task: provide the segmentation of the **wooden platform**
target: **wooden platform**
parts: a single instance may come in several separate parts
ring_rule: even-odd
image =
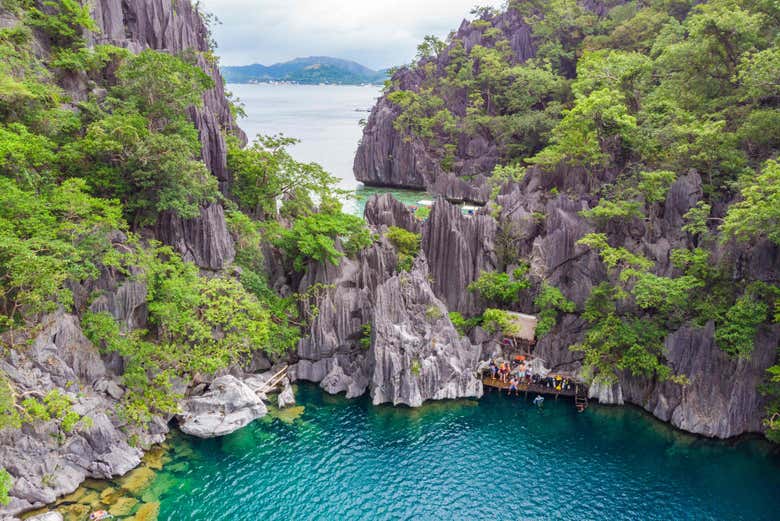
[[[528,393],[528,392],[546,395],[563,396],[572,397],[577,396],[577,386],[582,384],[575,384],[572,388],[568,389],[557,390],[553,387],[548,387],[542,384],[526,383],[522,383],[518,385],[518,392]],[[509,382],[502,382],[501,380],[490,377],[483,378],[483,386],[500,390],[507,391],[510,387]]]

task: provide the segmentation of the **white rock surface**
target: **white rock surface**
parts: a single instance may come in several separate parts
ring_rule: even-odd
[[[190,397],[182,402],[182,414],[178,416],[180,430],[188,434],[202,438],[224,436],[244,427],[267,413],[267,408],[255,391],[245,383],[230,375],[226,375],[215,379],[206,393],[200,396]]]

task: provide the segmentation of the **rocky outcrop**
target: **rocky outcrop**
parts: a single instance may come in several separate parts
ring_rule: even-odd
[[[189,397],[182,402],[181,406],[182,412],[177,416],[179,427],[184,433],[201,438],[224,436],[244,427],[267,413],[267,408],[252,388],[232,375],[226,375],[217,378],[209,385],[209,389],[202,395]]]
[[[453,200],[486,203],[489,192],[481,176],[490,174],[501,157],[497,144],[486,135],[461,136],[457,144],[454,163],[448,172],[442,167],[443,151],[420,138],[403,134],[393,126],[400,111],[385,95],[381,97],[369,116],[354,162],[355,178],[369,185],[424,189]],[[517,63],[521,63],[535,55],[535,45],[531,37],[531,28],[515,10],[509,10],[489,19],[490,25],[503,33],[510,45]],[[432,65],[441,75],[450,63],[451,44],[439,57],[419,64],[419,68],[402,68],[391,78],[398,90],[420,91],[424,80],[421,68]],[[492,46],[492,41],[484,35],[484,27],[464,21],[450,40],[460,41],[467,52],[477,45]],[[468,92],[456,89],[445,98],[446,107],[457,116],[464,116],[468,105]]]
[[[763,430],[762,422],[764,402],[759,390],[760,384],[764,381],[766,370],[775,360],[777,346],[780,341],[780,327],[765,328],[760,331],[756,341],[753,355],[748,359],[733,359],[716,346],[714,336],[715,326],[711,322],[702,328],[684,327],[674,332],[666,339],[667,357],[670,365],[678,372],[687,376],[690,381],[688,385],[683,386],[670,382],[650,382],[625,375],[620,381],[619,386],[626,401],[640,405],[655,416],[683,430],[710,437],[727,438],[747,432],[759,432]]]
[[[496,271],[497,263],[494,242],[497,232],[495,220],[488,215],[464,216],[459,208],[439,198],[436,202],[423,227],[422,247],[429,265],[432,278],[432,286],[437,296],[445,302],[449,310],[470,314],[474,313],[478,310],[477,295],[467,290],[468,285],[479,277],[482,272]]]
[[[318,382],[325,391],[332,393],[346,392],[347,397],[357,397],[368,391],[375,403],[387,402],[419,406],[426,400],[478,396],[482,394],[481,383],[474,374],[480,350],[456,332],[447,316],[445,307],[436,297],[428,281],[428,268],[423,256],[416,263],[411,273],[396,273],[396,252],[384,238],[353,259],[344,259],[339,267],[321,266],[313,267],[302,282],[302,289],[320,281],[333,285],[318,305],[319,314],[312,323],[310,336],[300,341],[295,372],[297,379]],[[374,200],[367,205],[377,220],[386,224],[402,224],[406,219],[400,209],[396,212],[378,210],[395,206]]]
[[[243,133],[234,122],[225,94],[223,81],[217,66],[209,62],[203,54],[209,50],[209,31],[195,6],[188,0],[98,0],[93,3],[93,16],[101,31],[92,37],[95,43],[107,43],[127,48],[136,53],[148,48],[177,54],[192,51],[199,53],[197,57],[199,65],[214,79],[214,88],[205,93],[203,107],[191,109],[191,116],[200,133],[203,159],[223,187],[229,184],[230,178],[226,163],[226,149],[224,132],[233,133],[245,140]]]
[[[220,270],[233,261],[235,256],[235,249],[233,241],[228,231],[222,206],[218,204],[213,204],[201,209],[201,216],[191,219],[183,219],[177,215],[169,212],[162,215],[157,223],[156,234],[159,239],[175,248],[181,255],[185,261],[192,262],[202,268],[210,270]]]
[[[374,195],[367,201],[364,212],[364,217],[367,223],[376,227],[386,226],[389,227],[393,226],[402,228],[414,233],[419,233],[421,226],[420,222],[406,205],[394,198],[390,193],[379,195]]]
[[[177,54],[192,53],[198,64],[213,80],[215,86],[204,94],[202,106],[189,108],[190,116],[200,134],[202,159],[217,180],[223,192],[229,187],[231,179],[227,166],[226,134],[236,135],[241,142],[246,142],[246,137],[236,124],[231,113],[220,72],[216,64],[208,60],[210,41],[209,30],[195,5],[188,0],[98,0],[93,3],[93,16],[101,30],[90,37],[93,43],[106,43],[127,48],[136,53],[147,48]],[[194,262],[204,269],[217,270],[233,260],[233,242],[227,232],[221,207],[213,204],[203,209],[200,217],[185,221],[173,215],[161,216],[156,228],[157,237],[167,244],[172,245],[189,260]]]
[[[482,384],[475,374],[482,348],[473,345],[456,331],[449,320],[446,307],[436,298],[427,280],[427,266],[423,259],[419,259],[411,273],[400,273],[379,286],[374,304],[374,320],[372,324],[372,345],[367,354],[371,370],[370,395],[374,404],[389,403],[418,407],[428,400],[453,399],[465,397],[481,397]]]
[[[11,349],[0,361],[0,368],[17,396],[42,396],[55,389],[65,394],[73,401],[72,409],[80,415],[91,418],[91,424],[80,425],[71,433],[62,433],[54,421],[24,425],[22,429],[0,430],[0,462],[14,476],[10,505],[0,508],[0,516],[14,514],[50,503],[60,496],[72,493],[86,477],[109,478],[124,474],[141,462],[142,450],[129,442],[131,433],[117,415],[117,376],[105,366],[97,349],[84,337],[77,317],[60,312],[43,319],[42,328],[25,349]],[[166,423],[155,419],[147,432],[135,432],[141,446],[161,442],[167,432]],[[6,335],[2,340],[7,343],[11,339]],[[15,340],[24,343],[25,338]]]

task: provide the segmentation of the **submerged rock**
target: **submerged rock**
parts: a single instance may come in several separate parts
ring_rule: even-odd
[[[210,438],[229,434],[245,426],[266,414],[267,410],[266,406],[253,390],[245,383],[230,375],[225,375],[214,380],[205,394],[185,399],[182,404],[182,413],[177,416],[180,429],[187,434],[202,438]]]

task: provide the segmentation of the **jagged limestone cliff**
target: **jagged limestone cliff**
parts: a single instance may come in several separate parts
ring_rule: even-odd
[[[547,288],[556,288],[574,305],[575,314],[552,310],[558,324],[541,338],[535,352],[553,367],[591,372],[600,361],[617,372],[608,384],[596,377],[590,393],[604,403],[633,403],[684,430],[718,438],[763,431],[772,399],[761,391],[776,360],[780,328],[763,309],[777,307],[773,296],[756,297],[756,288],[776,288],[780,277],[780,248],[771,239],[778,222],[772,217],[734,241],[720,225],[750,192],[739,191],[777,156],[778,141],[748,131],[758,114],[777,114],[777,92],[746,91],[761,75],[749,65],[756,55],[777,53],[771,36],[777,28],[760,8],[742,3],[714,2],[680,5],[678,10],[653,1],[639,6],[617,2],[568,2],[546,5],[531,1],[513,1],[503,13],[483,10],[476,20],[464,23],[439,45],[422,46],[417,62],[398,70],[369,117],[354,164],[355,177],[371,185],[419,188],[450,199],[490,203],[472,219],[440,199],[421,228],[434,291],[451,310],[475,317],[494,305],[466,289],[484,272],[512,273],[517,264],[528,264],[530,286],[507,307],[529,313],[544,311],[535,300]],[[633,366],[609,340],[625,332],[632,322],[642,334],[658,335],[648,358],[660,361],[676,380]],[[617,292],[614,310],[602,316],[623,321],[611,334],[593,341],[605,328],[592,307],[603,290]],[[728,39],[703,30],[735,19],[752,20],[754,33],[735,30]],[[368,217],[410,229],[401,210],[385,202]],[[745,327],[736,310],[759,299],[757,322]],[[744,327],[747,347],[740,355],[729,346],[731,330]],[[702,144],[704,126],[717,119],[721,141]],[[695,254],[706,260],[708,274],[698,278],[689,271]],[[637,133],[617,130],[622,124],[607,113],[620,109]],[[650,193],[646,179],[669,179],[659,193]],[[731,44],[734,54],[725,60],[708,53]],[[672,286],[690,284],[675,304],[670,304]],[[742,99],[739,113],[729,110],[731,99]],[[703,69],[696,72],[688,67],[694,55]],[[650,304],[655,292],[665,296]],[[697,215],[703,224],[692,227]]]
[[[80,416],[90,418],[90,426],[64,436],[54,423],[26,424],[20,429],[0,429],[0,466],[10,472],[13,482],[9,506],[0,506],[0,517],[39,507],[73,491],[86,477],[109,478],[124,474],[139,464],[145,447],[162,441],[168,431],[167,419],[156,417],[143,429],[132,428],[115,414],[125,391],[120,380],[126,362],[117,354],[102,355],[83,333],[80,317],[60,310],[43,318],[38,326],[22,338],[3,334],[3,342],[16,347],[28,341],[26,349],[11,348],[0,360],[0,368],[18,402],[25,397],[42,397],[51,391],[62,392],[75,399],[71,410]],[[208,31],[199,13],[188,0],[99,0],[91,4],[91,12],[98,28],[87,33],[89,45],[108,44],[128,49],[135,53],[150,49],[172,53],[194,53],[200,66],[214,81],[214,87],[205,93],[202,106],[190,108],[190,115],[200,137],[202,159],[224,190],[231,182],[227,168],[225,135],[232,134],[246,140],[233,120],[217,66],[209,60]],[[235,254],[233,240],[227,230],[223,208],[217,203],[203,207],[200,217],[185,220],[168,211],[144,233],[173,246],[187,260],[206,270],[215,272],[229,265]],[[99,277],[70,286],[76,310],[111,314],[126,332],[148,328],[147,286],[119,268],[103,266]],[[100,88],[82,72],[73,71],[60,75],[60,83],[74,105],[95,95],[101,96]],[[22,23],[17,12],[0,10],[3,28],[14,28]],[[34,46],[43,57],[49,55],[50,43],[45,34],[36,32]],[[115,232],[109,239],[118,252],[130,251],[123,233]],[[170,392],[184,392],[183,387]]]

